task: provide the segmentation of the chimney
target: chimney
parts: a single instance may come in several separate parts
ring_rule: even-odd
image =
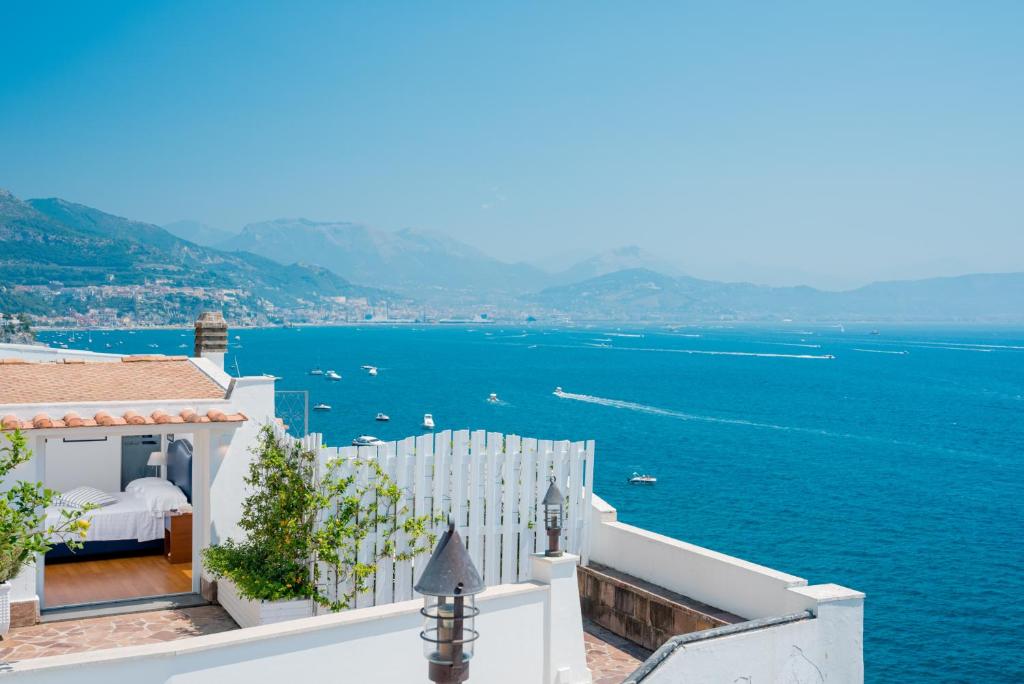
[[[227,325],[220,312],[203,312],[195,322],[195,333],[194,356],[209,359],[220,369],[224,369],[224,359],[227,348],[228,334]]]

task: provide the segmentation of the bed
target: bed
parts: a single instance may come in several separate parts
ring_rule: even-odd
[[[154,509],[150,501],[138,494],[126,492],[110,493],[118,502],[92,510],[83,517],[90,522],[86,535],[83,548],[72,551],[62,543],[53,547],[45,556],[47,562],[61,560],[72,560],[116,553],[162,551],[164,536],[164,516],[168,511]],[[185,496],[186,501],[191,505],[192,446],[186,439],[172,441],[168,448],[167,463],[167,480],[178,487]],[[47,524],[59,522],[61,508],[54,506],[47,509]]]

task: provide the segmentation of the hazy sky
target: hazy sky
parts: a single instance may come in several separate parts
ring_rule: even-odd
[[[0,185],[23,197],[58,196],[157,224],[190,217],[234,230],[251,221],[287,216],[358,221],[390,229],[408,226],[444,231],[508,261],[638,244],[697,276],[839,286],[881,278],[1024,269],[1024,2],[878,2],[292,3],[4,3],[0,13]]]

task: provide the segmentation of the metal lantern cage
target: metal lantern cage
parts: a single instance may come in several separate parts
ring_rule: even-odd
[[[479,610],[475,605],[475,596],[485,588],[484,584],[452,522],[449,521],[448,530],[443,534],[414,590],[424,595],[424,606],[420,611],[424,618],[424,628],[420,635],[424,645],[424,654],[429,662],[429,680],[441,684],[451,684],[467,681],[469,672],[469,662],[473,655],[474,642],[480,637],[474,626]]]
[[[551,476],[549,487],[543,501],[545,526],[548,536],[548,547],[544,555],[548,557],[560,557],[564,552],[560,549],[559,542],[562,531],[564,518],[564,496],[556,484],[556,478]]]

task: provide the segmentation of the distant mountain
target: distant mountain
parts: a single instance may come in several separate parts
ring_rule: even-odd
[[[235,233],[193,220],[181,220],[162,226],[165,230],[180,238],[199,245],[214,247],[231,239]]]
[[[645,269],[628,269],[573,284],[548,288],[526,300],[547,309],[558,311],[577,319],[604,320],[776,320],[780,319],[850,321],[860,320],[1024,322],[1024,273],[980,274],[912,281],[883,282],[844,292],[827,292],[808,287],[768,287],[742,283],[725,283],[686,277],[672,277]]]
[[[242,252],[227,253],[180,239],[158,226],[134,221],[56,198],[22,201],[0,188],[0,310],[40,312],[48,306],[80,308],[96,304],[87,298],[101,296],[89,290],[47,305],[31,287],[59,283],[68,289],[101,286],[159,284],[170,290],[163,303],[178,312],[189,306],[187,300],[213,296],[195,289],[234,291],[233,295],[219,294],[225,305],[251,309],[266,308],[262,301],[277,307],[295,307],[327,297],[382,297],[382,291],[358,287],[324,268],[294,264],[284,265],[254,254]],[[192,294],[180,294],[181,288],[191,288]]]
[[[551,285],[570,284],[625,270],[642,269],[672,276],[682,276],[682,272],[674,265],[636,246],[632,245],[612,249],[583,260],[565,270],[554,273],[551,279]]]
[[[459,294],[472,297],[481,293],[524,293],[547,283],[546,274],[535,267],[524,264],[508,264],[492,258],[470,246],[440,234],[409,229],[391,232],[349,222],[318,222],[300,218],[277,220],[246,225],[239,235],[221,244],[222,248],[246,249],[283,263],[298,261],[320,265],[356,282],[369,282],[423,299]]]

